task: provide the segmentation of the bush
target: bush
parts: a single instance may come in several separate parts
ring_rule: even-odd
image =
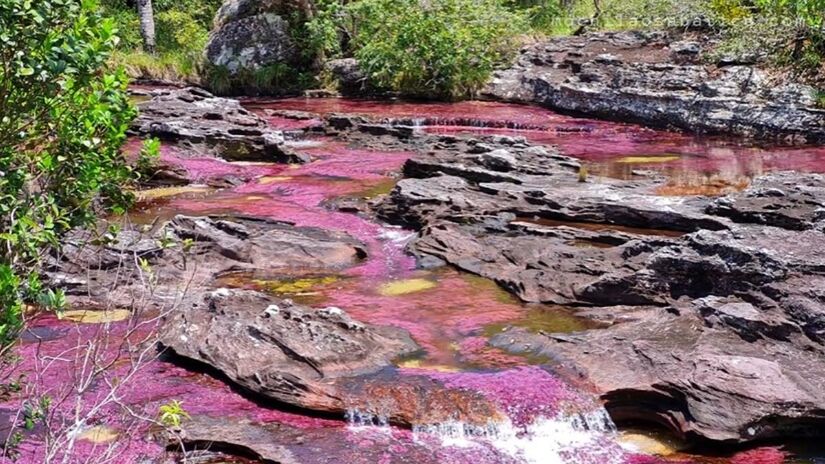
[[[124,38],[112,62],[113,66],[123,66],[130,77],[174,81],[183,81],[195,84],[199,84],[203,63],[203,52],[215,12],[221,4],[221,0],[196,1],[192,0],[154,0],[157,49],[157,54],[150,54],[142,52],[142,41],[139,30],[139,21],[135,6],[124,0],[103,0],[101,6],[102,15],[112,18],[117,26],[118,34]]]
[[[195,21],[193,17],[188,13],[176,10],[161,11],[156,15],[157,41],[158,49],[162,52],[181,52],[191,54],[202,54],[208,38],[208,32],[205,28]]]
[[[338,26],[351,40],[351,47],[363,68],[377,85],[413,95],[446,97],[451,98],[471,95],[484,84],[495,67],[505,62],[518,45],[517,37],[529,28],[524,14],[508,10],[500,0],[433,0],[426,2],[415,0],[359,0],[343,7],[343,11],[335,15]]]
[[[9,344],[21,326],[20,301],[36,301],[40,290],[37,277],[44,255],[59,246],[60,237],[73,227],[91,225],[101,207],[121,212],[132,199],[121,187],[133,177],[119,150],[125,139],[125,132],[135,113],[126,93],[127,76],[121,71],[105,71],[107,60],[118,42],[113,21],[103,19],[92,0],[0,0],[0,75],[3,91],[0,95],[0,242],[0,346]]]

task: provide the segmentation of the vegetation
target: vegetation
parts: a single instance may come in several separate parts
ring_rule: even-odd
[[[140,32],[140,22],[134,0],[102,0],[101,7],[103,14],[114,20],[119,34],[122,38],[121,45],[111,59],[113,66],[122,66],[130,77],[141,77],[167,81],[183,81],[197,83],[204,72],[202,60],[203,50],[207,40],[213,17],[221,3],[221,0],[182,0],[178,1],[166,0],[154,0],[154,16],[156,36],[156,51],[144,50]]]
[[[132,198],[120,188],[132,179],[133,174],[120,153],[126,130],[135,113],[126,93],[127,78],[121,70],[106,70],[107,60],[118,43],[114,21],[102,18],[93,0],[0,0],[0,156],[0,348],[5,349],[13,343],[22,326],[24,301],[59,308],[66,304],[61,292],[41,289],[39,273],[44,257],[58,246],[61,236],[72,228],[91,225],[100,209],[123,210]]]
[[[104,13],[115,20],[124,42],[112,62],[123,66],[131,76],[202,83],[217,93],[256,94],[294,92],[328,81],[322,72],[322,63],[328,58],[356,57],[377,86],[411,95],[450,98],[472,95],[496,67],[505,64],[525,37],[579,33],[585,30],[656,29],[701,29],[719,34],[722,40],[713,57],[734,56],[765,61],[822,80],[825,49],[825,0],[394,0],[303,0],[285,3],[280,13],[291,25],[290,31],[302,54],[297,63],[278,63],[263,68],[231,73],[227,70],[203,65],[203,50],[219,0],[154,0],[157,39],[157,53],[147,53],[142,49],[136,0],[104,0]]]
[[[362,0],[348,4],[338,14],[339,27],[350,39],[349,46],[364,70],[377,85],[414,95],[453,97],[468,96],[483,85],[494,68],[506,62],[517,47],[517,36],[527,29],[526,17],[521,13],[507,9],[500,0],[440,0],[423,4],[418,0]],[[337,53],[341,51],[334,48],[326,52]],[[329,44],[329,39],[325,36],[324,43]]]
[[[169,428],[175,429],[180,428],[184,420],[191,418],[185,409],[181,401],[177,400],[171,400],[171,401],[159,407],[159,422]]]

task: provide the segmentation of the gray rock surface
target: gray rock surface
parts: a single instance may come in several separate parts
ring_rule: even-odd
[[[282,132],[269,127],[266,121],[243,108],[237,100],[216,97],[196,87],[156,92],[153,98],[138,105],[139,115],[130,129],[137,134],[156,137],[191,148],[193,153],[201,155],[208,153],[226,160],[302,162],[307,161],[306,157],[296,154],[285,145]]]
[[[206,58],[211,65],[223,67],[232,74],[245,70],[254,70],[267,66],[278,64],[293,64],[299,52],[289,30],[289,24],[281,13],[287,6],[283,0],[227,0],[216,14],[214,29],[211,33],[206,48]]]
[[[825,110],[814,106],[812,88],[771,78],[756,65],[723,63],[705,64],[702,59],[702,39],[682,38],[663,33],[605,32],[575,37],[555,38],[523,48],[515,66],[496,73],[483,94],[490,98],[537,103],[555,109],[626,121],[634,121],[653,126],[679,128],[697,132],[731,134],[793,142],[822,143],[825,139]]]
[[[313,309],[296,305],[286,300],[276,300],[260,293],[243,290],[218,289],[204,295],[202,300],[182,308],[171,316],[164,326],[160,342],[178,355],[207,364],[223,373],[233,382],[270,400],[316,411],[343,414],[362,401],[343,392],[338,384],[341,379],[376,373],[391,363],[391,359],[414,352],[418,348],[406,332],[399,329],[371,327],[353,320],[338,308]]]
[[[360,262],[366,255],[365,246],[348,235],[307,227],[296,227],[288,223],[254,218],[213,216],[209,217],[178,216],[166,224],[162,224],[157,231],[145,233],[137,226],[102,240],[91,232],[75,232],[66,239],[60,255],[52,258],[49,279],[63,288],[79,303],[95,307],[111,305],[128,308],[135,301],[144,301],[148,305],[159,307],[177,304],[182,306],[200,293],[217,285],[217,279],[225,275],[262,270],[287,278],[301,272],[337,272]],[[150,277],[138,264],[141,258],[151,267],[152,289],[145,284]]]
[[[575,161],[518,140],[497,138],[475,140],[434,137],[405,166],[405,177],[375,211],[388,220],[421,229],[410,250],[424,261],[435,259],[494,280],[524,301],[573,305],[585,316],[612,323],[609,327],[570,334],[536,333],[514,327],[492,338],[492,345],[512,352],[548,357],[579,380],[589,381],[601,395],[614,419],[656,421],[691,439],[740,442],[815,434],[825,419],[825,309],[825,237],[821,207],[825,197],[825,177],[816,174],[774,173],[759,177],[746,190],[720,198],[655,196],[658,179],[578,181]]]

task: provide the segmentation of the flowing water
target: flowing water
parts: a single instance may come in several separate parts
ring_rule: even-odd
[[[423,349],[420,355],[399,360],[385,375],[401,384],[425,376],[452,388],[479,393],[505,413],[482,426],[446,421],[403,430],[387,424],[385,414],[368,414],[353,409],[345,418],[321,418],[250,399],[210,375],[156,360],[137,375],[122,400],[149,415],[171,399],[181,400],[189,414],[262,424],[280,424],[300,431],[301,439],[286,445],[299,462],[310,464],[333,462],[361,463],[590,464],[681,462],[743,464],[748,463],[817,462],[791,456],[774,448],[761,448],[719,457],[688,454],[677,440],[647,430],[623,429],[619,432],[588,386],[562,373],[551,359],[517,357],[487,346],[486,339],[513,326],[547,332],[572,332],[600,327],[598,322],[577,315],[574,308],[524,304],[488,280],[444,268],[434,270],[420,269],[404,249],[413,232],[329,208],[330,202],[344,198],[370,198],[389,192],[410,153],[355,149],[329,138],[313,136],[296,145],[315,159],[307,165],[229,163],[209,158],[193,158],[170,146],[162,147],[163,161],[184,168],[196,185],[230,173],[244,182],[229,190],[202,187],[172,188],[146,192],[131,220],[148,224],[179,214],[221,213],[258,216],[349,233],[367,245],[368,259],[354,268],[328,274],[301,270],[274,273],[266,269],[220,276],[218,286],[258,289],[314,307],[341,307],[361,322],[405,328]],[[395,123],[413,124],[423,131],[442,133],[490,133],[525,137],[532,142],[554,145],[587,163],[591,175],[629,178],[648,175],[665,177],[662,195],[717,194],[745,187],[753,176],[775,169],[825,172],[825,148],[761,148],[723,139],[695,137],[622,124],[568,117],[535,107],[477,102],[446,104],[394,103],[330,99],[290,99],[273,101],[250,100],[245,103],[276,127],[292,132],[318,125],[323,114],[338,112],[361,114]],[[36,321],[24,347],[24,359],[35,350],[62,353],[101,330],[99,324],[76,324],[45,317]],[[160,447],[136,433],[120,451],[122,462],[135,462],[143,455],[158,454]],[[23,457],[37,463],[38,450],[25,447]],[[65,382],[68,373],[56,371],[46,382]],[[78,443],[88,451],[97,445],[88,435]],[[283,111],[315,113],[299,120]],[[129,435],[112,424],[113,436]],[[124,329],[113,323],[113,338]]]

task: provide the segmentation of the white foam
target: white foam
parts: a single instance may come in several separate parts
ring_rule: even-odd
[[[602,409],[588,413],[537,419],[525,428],[516,427],[509,421],[501,423],[491,423],[484,427],[472,426],[458,422],[418,427],[414,429],[417,441],[428,442],[434,437],[443,446],[468,447],[484,444],[488,445],[526,464],[622,464],[624,453],[614,440],[616,435],[615,427],[606,412]]]

